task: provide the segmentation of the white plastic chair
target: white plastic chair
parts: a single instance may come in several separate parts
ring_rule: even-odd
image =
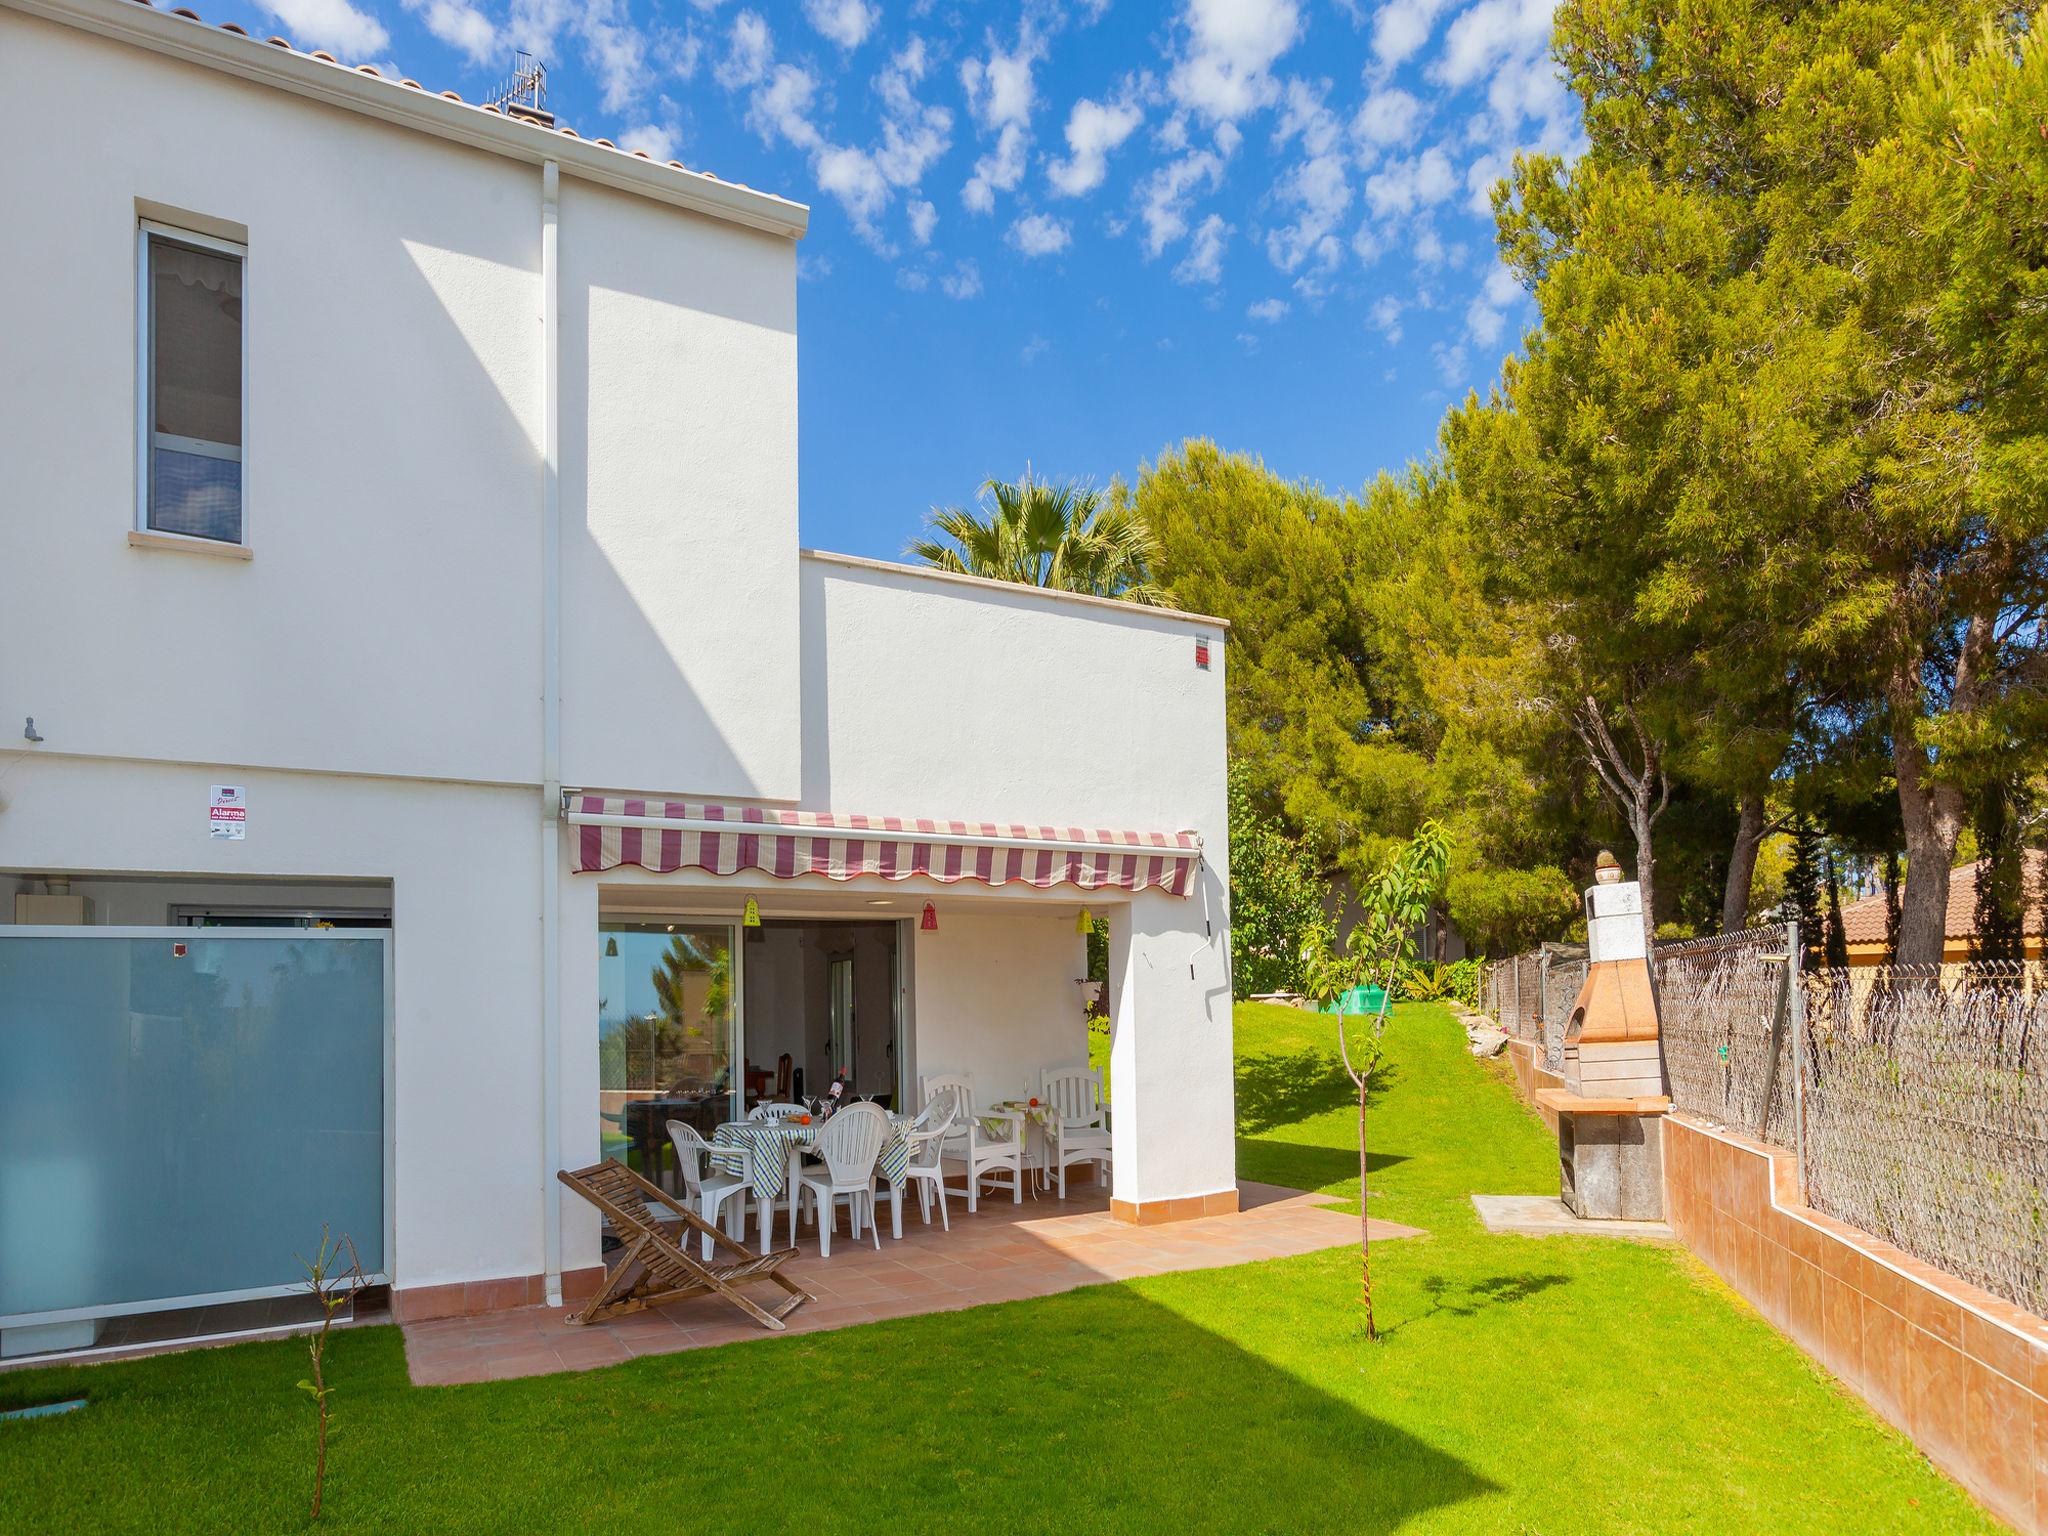
[[[765,1103],[756,1104],[748,1113],[747,1120],[755,1122],[784,1118],[791,1115],[806,1113],[806,1106],[789,1103]]]
[[[1107,1123],[1107,1110],[1102,1098],[1100,1073],[1087,1067],[1057,1067],[1043,1070],[1041,1097],[1049,1108],[1048,1153],[1055,1169],[1059,1196],[1066,1197],[1066,1168],[1079,1164],[1095,1163],[1097,1183],[1101,1183],[1111,1167],[1111,1138]]]
[[[945,1153],[959,1158],[967,1168],[966,1198],[970,1212],[978,1211],[979,1187],[984,1178],[1007,1173],[1014,1203],[1021,1203],[1023,1190],[1024,1118],[1018,1111],[992,1110],[976,1115],[972,1074],[935,1074],[921,1078],[921,1089],[928,1109],[940,1096],[949,1096],[953,1102],[952,1125],[942,1143]],[[982,1120],[1004,1122],[1009,1133],[1006,1137],[991,1136],[982,1126]]]
[[[811,1150],[823,1166],[805,1166],[799,1172],[795,1199],[809,1194],[818,1217],[820,1258],[828,1258],[838,1202],[843,1198],[848,1204],[851,1236],[858,1240],[864,1212],[876,1249],[880,1249],[873,1186],[876,1163],[888,1129],[887,1113],[874,1104],[854,1104],[838,1110],[824,1123]]]
[[[751,1157],[747,1149],[737,1147],[715,1149],[724,1157],[738,1156],[742,1166],[737,1175],[718,1172],[710,1159],[714,1150],[691,1125],[671,1119],[666,1126],[677,1153],[687,1199],[707,1222],[717,1223],[720,1209],[731,1201],[734,1218],[726,1229],[736,1240],[744,1237]],[[702,1240],[702,1257],[708,1262],[712,1256],[712,1239],[707,1233]],[[772,1214],[764,1210],[761,1218],[765,1228],[772,1220]]]
[[[934,1196],[937,1201],[943,1229],[950,1231],[942,1162],[942,1144],[953,1128],[956,1096],[946,1092],[932,1101],[904,1130],[909,1152],[904,1181],[917,1181],[921,1217],[928,1227]]]

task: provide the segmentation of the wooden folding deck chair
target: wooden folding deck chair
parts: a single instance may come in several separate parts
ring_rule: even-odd
[[[736,1241],[638,1173],[613,1159],[583,1169],[557,1172],[559,1180],[598,1208],[610,1222],[626,1248],[595,1295],[567,1320],[580,1324],[600,1321],[696,1295],[716,1293],[767,1329],[781,1331],[786,1317],[812,1296],[779,1270],[798,1251],[790,1246],[759,1254]],[[769,1280],[789,1295],[771,1311],[758,1305],[735,1287],[753,1280]],[[671,1209],[681,1224],[680,1242],[669,1236],[645,1210],[649,1199]],[[730,1261],[700,1262],[692,1253],[700,1236],[714,1240],[716,1253],[730,1252],[738,1257]]]

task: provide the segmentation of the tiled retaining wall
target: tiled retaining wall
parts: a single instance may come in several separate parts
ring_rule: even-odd
[[[2002,1518],[2024,1532],[2048,1536],[2048,1322],[1933,1268],[1874,1236],[1801,1205],[1794,1154],[1676,1112],[1664,1120],[1662,1149],[1667,1220],[1682,1241],[1771,1321]],[[1550,1080],[1527,1043],[1511,1042],[1517,1084],[1525,1096]]]
[[[1532,1041],[1509,1040],[1507,1048],[1519,1095],[1524,1103],[1539,1114],[1554,1134],[1557,1128],[1556,1113],[1539,1105],[1534,1101],[1537,1090],[1545,1088],[1563,1088],[1563,1077],[1546,1069],[1540,1061],[1540,1045]]]
[[[413,1323],[434,1319],[478,1315],[501,1310],[543,1304],[547,1299],[544,1275],[534,1275],[406,1288],[392,1292],[391,1309],[395,1322]],[[584,1300],[594,1293],[606,1273],[602,1266],[563,1273],[561,1284],[564,1303]]]

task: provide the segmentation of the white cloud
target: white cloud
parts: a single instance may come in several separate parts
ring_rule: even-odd
[[[1067,224],[1046,214],[1039,213],[1020,218],[1011,225],[1007,238],[1012,245],[1026,256],[1035,258],[1059,253],[1071,245],[1071,232]]]
[[[1040,54],[1039,44],[1026,35],[1015,50],[1006,51],[991,42],[988,58],[970,58],[962,62],[959,73],[971,113],[983,128],[993,130],[1007,124],[1027,125],[1035,103],[1033,68]]]
[[[1106,104],[1083,98],[1072,107],[1065,131],[1068,157],[1052,161],[1047,168],[1048,178],[1055,190],[1065,196],[1080,196],[1097,188],[1106,177],[1107,156],[1128,139],[1142,121],[1143,109],[1130,99]]]
[[[962,192],[963,203],[973,212],[992,212],[998,192],[1013,190],[1023,178],[1029,142],[1029,123],[1036,100],[1032,71],[1042,52],[1042,42],[1026,28],[1014,49],[1007,50],[990,39],[987,58],[969,57],[960,65],[959,76],[971,116],[983,131],[997,134],[994,149],[978,159]]]
[[[799,281],[818,281],[830,275],[834,267],[828,256],[800,251],[797,257],[796,270]]]
[[[1431,352],[1440,378],[1445,385],[1454,388],[1464,383],[1466,378],[1467,352],[1464,344],[1439,341],[1432,345]]]
[[[431,35],[462,54],[472,63],[481,65],[493,61],[502,49],[496,26],[479,10],[464,0],[405,0],[406,8],[418,16]]]
[[[974,212],[987,213],[993,211],[996,192],[1013,190],[1022,178],[1026,165],[1027,132],[1017,123],[1008,123],[1001,128],[994,151],[977,160],[970,178],[963,188],[962,200]]]
[[[1465,182],[1468,190],[1467,208],[1476,216],[1486,217],[1491,211],[1491,192],[1494,184],[1509,174],[1512,162],[1505,155],[1490,153],[1477,158],[1468,169]]]
[[[374,15],[358,8],[346,0],[262,0],[263,7],[280,21],[298,45],[328,49],[340,55],[358,58],[384,49],[390,41],[388,32]]]
[[[879,19],[879,10],[863,0],[805,0],[804,12],[814,28],[843,49],[851,50],[858,47],[867,37]]]
[[[923,271],[912,268],[898,269],[896,280],[899,287],[911,292],[921,293],[926,291],[929,285],[928,275]]]
[[[1441,146],[1433,146],[1419,155],[1403,160],[1391,162],[1367,180],[1366,197],[1373,209],[1383,215],[1404,214],[1442,202],[1455,191],[1455,175],[1449,158]]]
[[[1221,280],[1223,251],[1234,228],[1213,212],[1197,226],[1191,239],[1188,255],[1175,267],[1173,275],[1177,281],[1193,284],[1215,284]]]
[[[1353,131],[1361,141],[1377,146],[1399,146],[1412,142],[1422,117],[1421,102],[1406,90],[1394,87],[1373,91],[1354,117]]]
[[[715,71],[718,82],[728,90],[755,84],[764,78],[773,55],[772,36],[765,20],[756,12],[743,10],[735,18],[730,30],[727,55]]]
[[[1372,306],[1369,316],[1371,323],[1389,345],[1396,345],[1403,339],[1401,320],[1404,308],[1400,300],[1391,295],[1383,295]]]
[[[1308,156],[1285,171],[1274,188],[1276,199],[1295,213],[1292,221],[1268,232],[1266,243],[1268,258],[1283,272],[1294,273],[1305,265],[1324,273],[1341,262],[1342,247],[1333,232],[1353,201],[1346,160],[1338,148],[1341,138],[1340,124],[1323,103],[1326,86],[1312,86],[1297,80],[1287,83],[1284,112],[1273,137],[1277,146],[1299,140]]]
[[[914,89],[928,70],[923,40],[913,35],[874,79],[884,107],[880,141],[870,147],[835,143],[815,121],[822,81],[809,67],[775,61],[772,37],[759,15],[749,10],[734,20],[726,59],[716,72],[722,85],[748,93],[746,121],[766,142],[784,141],[808,153],[820,189],[839,201],[859,237],[886,257],[895,254],[878,223],[899,188],[913,188],[950,146],[953,117],[948,109],[920,102]],[[920,198],[911,209],[912,228],[920,245],[927,242],[937,214]]]
[[[626,109],[642,95],[651,82],[652,74],[647,57],[647,38],[624,16],[623,7],[593,4],[582,10],[579,26],[586,56],[601,84],[601,104],[604,111],[612,114]]]
[[[1292,47],[1300,32],[1300,15],[1295,0],[1187,0],[1181,22],[1186,35],[1167,84],[1175,100],[1211,122],[1232,122],[1271,102],[1276,89],[1269,73],[1274,63]]]
[[[958,300],[969,299],[978,296],[983,290],[978,266],[971,258],[959,262],[952,273],[941,277],[940,286],[948,297]]]
[[[1272,297],[1250,305],[1246,312],[1248,317],[1270,323],[1277,323],[1289,313],[1290,307],[1287,301],[1276,297]]]
[[[765,140],[772,143],[777,135],[802,149],[822,148],[823,138],[808,116],[820,82],[810,71],[784,62],[770,67],[765,81],[754,90],[748,106],[747,123]]]
[[[889,184],[873,159],[860,149],[826,144],[815,158],[814,167],[820,188],[839,200],[858,230],[871,233],[876,218],[890,201]]]
[[[1482,347],[1492,347],[1497,343],[1504,329],[1505,318],[1502,312],[1485,304],[1481,297],[1475,296],[1468,306],[1465,319],[1467,334],[1474,343]]]
[[[1041,335],[1035,334],[1019,351],[1020,362],[1028,366],[1050,349],[1051,343]]]
[[[918,246],[928,245],[937,222],[937,211],[931,202],[920,199],[913,199],[907,205],[906,209],[913,238]]]
[[[616,141],[622,149],[643,151],[656,160],[666,161],[675,158],[680,136],[674,127],[644,123],[624,130]]]
[[[1327,80],[1312,83],[1302,79],[1291,79],[1286,84],[1283,95],[1283,109],[1273,136],[1274,147],[1283,147],[1298,138],[1309,155],[1321,155],[1331,152],[1337,145],[1340,132],[1337,120],[1327,108],[1326,99],[1330,84]]]
[[[1497,344],[1505,328],[1505,311],[1521,299],[1523,290],[1514,274],[1496,263],[1489,271],[1479,291],[1471,300],[1466,312],[1466,329],[1471,341],[1482,347],[1491,347]]]
[[[1456,89],[1472,83],[1498,61],[1542,49],[1548,45],[1554,0],[1479,0],[1451,22],[1440,55],[1428,70],[1432,79]]]
[[[1373,50],[1382,70],[1391,70],[1413,56],[1428,40],[1436,18],[1446,6],[1448,0],[1389,0],[1375,11],[1373,26]]]
[[[1188,211],[1195,194],[1219,185],[1225,162],[1213,151],[1192,151],[1161,167],[1146,178],[1139,188],[1140,215],[1146,227],[1147,257],[1155,257],[1186,233]]]

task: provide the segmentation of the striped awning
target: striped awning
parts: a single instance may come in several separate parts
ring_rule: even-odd
[[[1157,888],[1181,897],[1190,893],[1202,846],[1194,833],[1150,833],[807,812],[682,801],[573,795],[566,798],[566,818],[575,829],[575,869],[595,873],[629,864],[660,874],[695,868],[724,877],[750,871],[783,880],[815,875],[839,881],[868,877],[895,881],[921,876],[942,883],[973,881],[995,887],[1016,882],[1044,889],[1065,884],[1085,890]]]

